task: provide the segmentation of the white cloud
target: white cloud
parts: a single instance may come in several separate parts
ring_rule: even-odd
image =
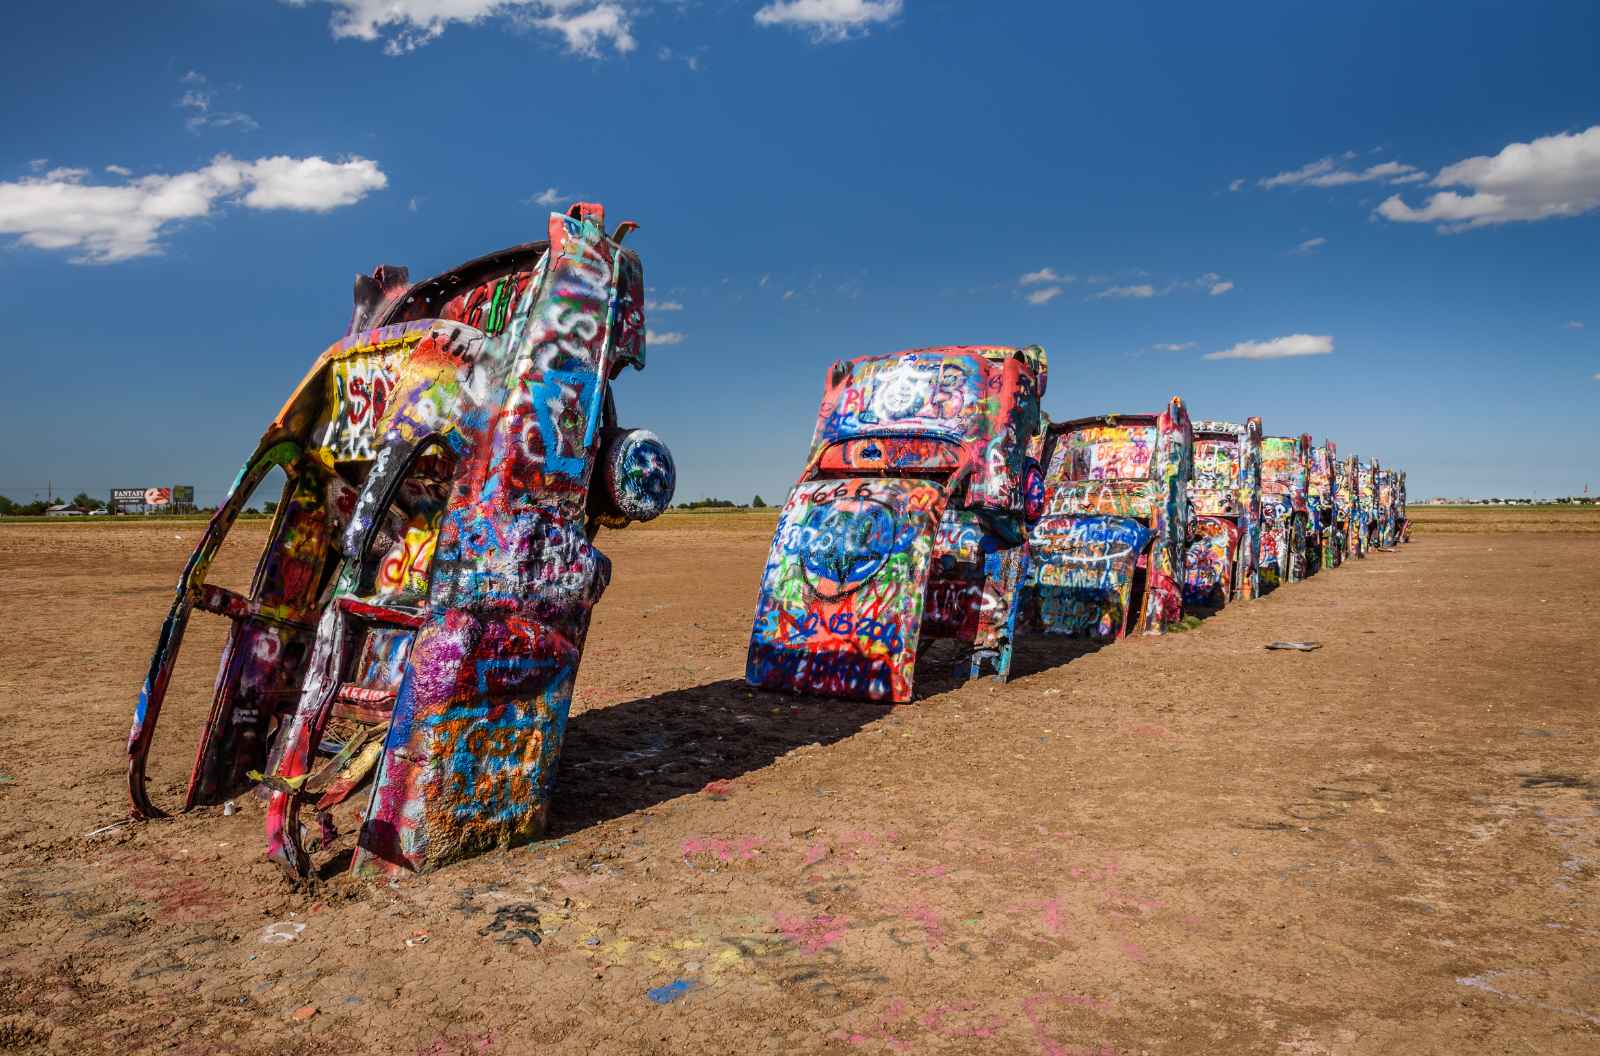
[[[353,204],[371,192],[386,187],[388,181],[375,162],[359,157],[340,162],[331,162],[316,156],[298,159],[285,156],[278,156],[247,163],[233,163],[241,168],[241,183],[251,187],[242,199],[243,204],[253,209],[325,212]]]
[[[1147,299],[1156,296],[1156,292],[1152,284],[1139,284],[1135,285],[1112,286],[1091,295],[1091,299],[1125,298],[1136,299]]]
[[[531,19],[533,24],[563,36],[569,53],[591,58],[600,58],[602,44],[608,40],[616,52],[623,54],[633,51],[636,46],[627,12],[616,3],[602,3],[590,8],[572,13],[562,10]]]
[[[1434,187],[1465,187],[1471,192],[1442,191],[1432,194],[1420,208],[1412,208],[1396,194],[1381,202],[1376,212],[1390,221],[1408,223],[1440,223],[1440,231],[1448,233],[1514,221],[1534,221],[1577,216],[1600,208],[1600,124],[1580,133],[1545,136],[1528,143],[1511,143],[1494,156],[1471,157],[1443,168],[1431,182]]]
[[[1237,343],[1228,349],[1206,354],[1203,358],[1211,360],[1237,359],[1250,360],[1260,360],[1301,357],[1331,354],[1335,348],[1332,336],[1322,335],[1294,334],[1265,341]]]
[[[1045,304],[1061,295],[1064,290],[1059,286],[1050,286],[1031,291],[1025,296],[1028,303],[1036,306]]]
[[[547,207],[555,207],[566,204],[572,200],[572,196],[565,194],[555,187],[550,187],[528,199],[527,203]]]
[[[437,39],[451,24],[474,25],[492,18],[503,17],[559,35],[570,53],[597,58],[605,41],[619,54],[631,51],[636,47],[627,10],[622,4],[608,0],[403,0],[285,0],[296,7],[325,2],[334,8],[330,31],[336,39],[384,40],[384,53],[394,56],[409,53]]]
[[[415,213],[419,212],[422,202],[426,199],[416,196],[411,196],[408,201],[407,207],[410,212]]]
[[[191,69],[179,82],[196,86],[185,91],[177,103],[178,107],[189,112],[184,124],[191,131],[197,132],[206,127],[235,127],[249,132],[260,126],[250,114],[236,111],[218,111],[212,109],[216,96],[213,90],[204,86],[207,82],[205,76]]]
[[[796,298],[797,294],[795,290],[790,289],[785,291],[782,296],[782,301],[790,301]]]
[[[646,311],[670,312],[683,310],[683,306],[680,302],[668,300],[659,302],[651,300],[647,300],[646,305]]]
[[[1241,191],[1247,181],[1241,177],[1230,182],[1229,187],[1230,192],[1236,192]]]
[[[1044,284],[1067,283],[1074,281],[1075,277],[1070,275],[1060,275],[1049,266],[1021,275],[1018,280],[1018,284],[1023,286]]]
[[[1583,321],[1575,320],[1571,320],[1566,325],[1568,329],[1580,330],[1585,328],[1585,324]]]
[[[250,114],[234,111],[192,114],[185,122],[187,128],[194,132],[207,127],[219,128],[234,127],[246,131],[253,131],[261,126]]]
[[[1295,248],[1294,253],[1304,255],[1310,254],[1327,243],[1327,238],[1319,236],[1302,242]]]
[[[1219,296],[1225,294],[1233,289],[1235,285],[1232,281],[1219,281],[1211,284],[1208,291],[1210,296]]]
[[[1285,171],[1257,181],[1259,186],[1266,189],[1300,185],[1320,187],[1332,187],[1365,182],[1404,183],[1426,178],[1426,174],[1413,166],[1396,162],[1384,162],[1362,169],[1343,168],[1341,162],[1353,159],[1356,155],[1348,150],[1339,158],[1325,157],[1294,170]]]
[[[212,215],[217,205],[237,202],[250,209],[324,212],[350,204],[387,185],[388,179],[375,162],[359,157],[332,163],[320,157],[294,158],[281,156],[242,162],[222,153],[201,169],[172,175],[154,174],[114,185],[86,184],[87,170],[58,168],[38,177],[0,183],[0,234],[17,235],[20,244],[38,249],[74,251],[73,263],[110,263],[161,253],[160,239],[175,224]]]
[[[132,171],[124,166],[114,164],[104,165],[104,171],[118,176],[127,177],[132,175]]]
[[[1189,341],[1178,343],[1159,343],[1152,346],[1153,349],[1158,351],[1173,352],[1184,351],[1195,347],[1196,342]]]
[[[658,332],[647,328],[646,335],[647,345],[652,344],[668,346],[681,344],[685,341],[687,335],[681,332],[667,331]]]
[[[808,31],[815,42],[836,42],[867,33],[872,24],[888,22],[900,14],[903,8],[903,0],[773,0],[756,11],[755,21],[762,26],[781,25]]]

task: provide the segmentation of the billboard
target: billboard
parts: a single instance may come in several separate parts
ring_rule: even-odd
[[[146,489],[142,487],[136,488],[113,488],[111,492],[111,508],[113,512],[124,512],[133,507],[142,507],[145,502]]]
[[[195,490],[193,485],[174,485],[171,490],[171,500],[174,505],[192,507],[195,501]]]
[[[144,504],[148,507],[164,507],[170,505],[172,501],[172,488],[152,487],[144,490]]]

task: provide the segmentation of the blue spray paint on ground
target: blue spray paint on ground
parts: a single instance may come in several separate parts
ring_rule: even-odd
[[[677,978],[671,984],[647,990],[646,995],[650,1001],[659,1005],[669,1004],[684,997],[697,985],[694,981]]]

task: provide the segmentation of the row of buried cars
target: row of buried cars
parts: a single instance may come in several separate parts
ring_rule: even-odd
[[[934,639],[951,639],[971,645],[971,676],[1009,677],[1013,644],[1024,630],[1116,640],[1131,632],[1157,635],[1182,622],[1188,609],[1212,610],[1407,539],[1405,474],[1314,444],[1310,435],[1263,435],[1261,419],[1193,422],[1179,397],[1159,413],[1102,415],[1055,423],[1039,408],[1049,376],[1044,349],[975,346],[930,348],[838,362],[830,369],[807,464],[783,508],[765,570],[747,662],[747,681],[766,688],[899,703],[912,699],[917,658]]]
[[[653,519],[670,505],[676,481],[672,455],[653,433],[620,425],[612,388],[624,369],[645,367],[644,280],[639,256],[621,245],[634,224],[607,230],[603,206],[584,202],[548,219],[547,238],[495,252],[419,282],[387,264],[357,278],[347,331],[322,352],[258,442],[184,567],[139,695],[127,746],[131,814],[161,818],[146,769],[190,618],[209,613],[229,623],[188,783],[165,786],[187,811],[252,793],[262,801],[267,853],[293,879],[328,871],[348,853],[348,869],[367,876],[419,871],[542,835],[591,611],[610,582],[611,563],[595,544],[602,530]],[[1190,604],[1220,604],[1404,536],[1404,479],[1298,438],[1261,437],[1259,424],[1192,423],[1176,398],[1164,413],[1050,423],[1040,411],[1048,364],[1039,348],[966,347],[918,350],[833,365],[806,466],[784,507],[760,589],[747,673],[756,686],[885,701],[910,700],[916,655],[939,637],[971,643],[973,673],[1009,674],[1012,640],[1025,628],[1109,638],[1170,627]],[[277,471],[284,483],[247,591],[209,582],[212,565],[256,490]]]

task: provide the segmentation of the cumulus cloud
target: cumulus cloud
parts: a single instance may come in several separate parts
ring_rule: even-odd
[[[864,35],[873,24],[889,22],[900,14],[903,8],[903,0],[773,0],[757,10],[754,21],[763,26],[784,26],[806,31],[816,43],[843,41],[853,36]]]
[[[1334,350],[1333,337],[1326,335],[1294,334],[1263,341],[1250,341],[1237,343],[1230,348],[1205,354],[1204,358],[1210,360],[1240,359],[1245,360],[1262,360],[1313,356],[1331,354]]]
[[[1091,295],[1091,299],[1147,299],[1156,296],[1156,292],[1152,284],[1139,284],[1135,285],[1112,286]]]
[[[1235,285],[1232,281],[1216,281],[1209,286],[1208,293],[1211,296],[1219,296],[1225,294],[1233,289]]]
[[[614,51],[625,54],[635,48],[628,11],[622,4],[606,0],[383,0],[285,0],[296,7],[323,2],[335,8],[330,27],[334,38],[374,42],[382,39],[386,55],[404,55],[437,39],[451,24],[474,25],[492,18],[505,18],[561,36],[569,52],[587,57],[599,57],[602,45],[608,42]]]
[[[1064,292],[1060,286],[1049,286],[1034,290],[1025,295],[1027,302],[1032,305],[1043,305],[1058,297]]]
[[[1445,167],[1431,180],[1430,187],[1464,187],[1468,193],[1444,189],[1431,195],[1420,207],[1411,207],[1397,193],[1384,200],[1375,212],[1389,221],[1404,223],[1437,223],[1441,232],[1450,233],[1503,223],[1574,217],[1600,208],[1600,124],[1577,134],[1560,133],[1524,143],[1511,143],[1494,156],[1475,156]]]
[[[388,179],[375,162],[358,156],[332,163],[320,157],[293,158],[282,156],[242,161],[222,153],[201,169],[169,175],[156,173],[113,185],[89,184],[86,169],[57,168],[39,176],[0,183],[0,234],[16,235],[20,244],[37,249],[74,252],[73,263],[111,263],[161,253],[161,237],[183,221],[209,217],[219,206],[234,202],[251,209],[326,212],[355,202],[387,185]]]
[[[1356,156],[1352,151],[1338,157],[1328,156],[1293,170],[1289,170],[1258,180],[1258,186],[1267,189],[1290,186],[1332,187],[1365,182],[1407,183],[1426,178],[1426,174],[1414,166],[1397,162],[1384,162],[1364,168],[1349,168],[1344,164]]]
[[[1057,274],[1052,268],[1047,266],[1036,271],[1025,273],[1019,277],[1018,284],[1023,286],[1056,283],[1068,283],[1074,280],[1073,276],[1065,276]]]
[[[1295,248],[1294,253],[1302,255],[1307,255],[1312,253],[1327,243],[1327,238],[1318,236],[1302,242]]]
[[[572,196],[564,193],[554,187],[550,187],[528,199],[528,203],[545,207],[555,207],[563,205],[572,200]]]
[[[666,346],[679,345],[685,341],[687,335],[681,332],[669,331],[655,331],[647,328],[646,334],[647,344],[653,344]]]
[[[132,175],[132,170],[120,165],[114,164],[109,164],[104,166],[104,171],[118,176],[127,177]]]

